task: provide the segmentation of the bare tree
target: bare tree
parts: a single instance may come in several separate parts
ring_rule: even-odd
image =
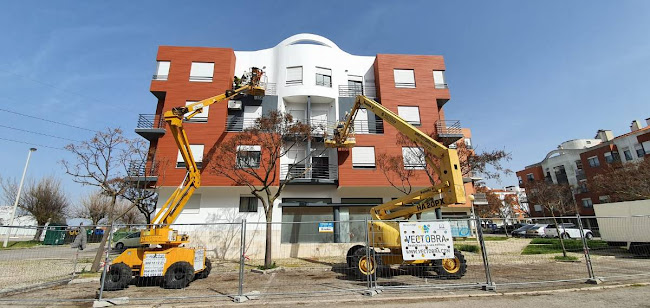
[[[570,186],[565,184],[555,184],[544,181],[538,181],[529,185],[527,191],[529,201],[533,204],[539,204],[552,216],[555,226],[558,231],[558,235],[562,248],[564,258],[567,256],[562,234],[556,216],[558,215],[562,216],[574,213],[576,212],[575,203],[573,200],[573,192]]]
[[[75,159],[71,161],[65,160],[61,162],[65,169],[67,174],[72,175],[74,182],[99,188],[103,194],[110,198],[110,206],[107,217],[108,229],[104,234],[90,271],[98,271],[108,236],[112,231],[112,225],[115,219],[121,215],[116,216],[115,205],[119,196],[123,194],[127,187],[125,179],[126,162],[129,152],[131,140],[123,136],[122,131],[118,128],[107,128],[106,130],[97,132],[90,140],[81,142],[77,144],[69,144],[65,148],[72,153]]]
[[[95,191],[88,194],[82,197],[80,206],[73,211],[73,215],[77,217],[82,218],[88,219],[92,221],[92,225],[96,226],[102,219],[106,218],[109,210],[111,206],[111,199],[104,195],[103,195],[101,191]]]
[[[608,166],[603,173],[596,175],[589,181],[590,189],[597,192],[602,195],[609,195],[612,201],[617,202],[650,199],[650,159],[646,159],[639,162],[630,162],[623,164],[613,164]]]
[[[485,194],[487,204],[481,204],[474,207],[476,215],[482,218],[488,218],[501,217],[501,211],[502,203],[498,195],[492,192],[488,187],[484,186],[477,186],[476,189],[477,193],[481,193]]]
[[[122,199],[117,201],[116,208],[118,213],[123,213],[116,221],[123,224],[130,225],[140,224],[144,223],[144,217],[133,203],[126,199]]]
[[[149,151],[149,144],[140,139],[131,141],[129,152],[130,154],[127,173],[132,176],[136,175],[136,180],[130,180],[122,196],[131,202],[143,216],[146,224],[150,224],[156,209],[159,193],[159,187],[155,185],[156,182],[150,180],[153,176],[157,177],[157,182],[163,182],[166,168],[169,164],[168,159],[156,159],[153,154]]]
[[[271,250],[272,233],[271,235],[273,205],[288,183],[309,171],[310,166],[300,167],[313,153],[307,153],[304,159],[296,161],[292,164],[288,165],[286,170],[281,170],[284,175],[282,179],[279,166],[280,158],[287,156],[298,145],[312,138],[312,127],[298,121],[294,121],[292,115],[274,111],[256,120],[253,126],[234,136],[214,146],[208,153],[206,161],[212,173],[223,176],[233,181],[235,185],[247,186],[255,197],[262,203],[266,220],[265,267],[269,269],[272,265]]]

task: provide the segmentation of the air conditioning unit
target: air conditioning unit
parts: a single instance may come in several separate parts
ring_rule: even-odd
[[[242,110],[242,101],[232,100],[231,99],[228,103],[228,109],[235,110]]]

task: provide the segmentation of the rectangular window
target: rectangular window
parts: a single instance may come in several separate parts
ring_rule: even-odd
[[[580,180],[579,183],[579,192],[581,193],[585,193],[589,191],[588,188],[587,184],[587,180]]]
[[[448,88],[444,78],[444,71],[435,71],[434,69],[433,73],[433,77],[436,90],[437,89],[444,89]]]
[[[414,74],[414,70],[410,69],[394,69],[394,73],[395,87],[398,88],[416,88]]]
[[[357,110],[354,121],[354,132],[357,134],[368,134],[369,132],[369,124],[368,113],[366,109],[362,108],[361,108]]]
[[[542,206],[540,204],[536,204],[535,206],[534,204],[534,208],[536,212],[542,212]]]
[[[522,185],[523,184],[523,180],[522,180],[521,176],[517,176],[519,185]]]
[[[471,138],[464,138],[465,147],[468,149],[471,149],[472,147]]]
[[[398,106],[398,115],[403,119],[410,124],[415,125],[420,125],[420,121],[419,108],[418,106]]]
[[[642,147],[644,148],[644,152],[650,154],[650,141],[646,141],[642,143]]]
[[[208,118],[209,110],[209,106],[205,106],[207,107],[203,107],[201,112],[197,114],[190,119],[185,121],[188,122],[207,122]],[[192,104],[199,102],[197,101],[186,101],[186,106],[188,106]]]
[[[375,151],[374,147],[352,147],[352,164],[354,168],[375,168]]]
[[[604,195],[606,196],[599,196],[599,203],[610,203],[610,199],[609,195]]]
[[[600,165],[599,160],[597,156],[592,156],[587,159],[590,166],[591,167],[599,167]]]
[[[258,199],[255,197],[247,197],[241,196],[240,199],[239,208],[239,212],[257,212],[258,208]]]
[[[635,150],[638,158],[643,158],[645,154],[644,148],[643,148],[641,144],[636,144],[635,146]]]
[[[192,62],[189,80],[196,82],[212,82],[214,73],[214,63],[198,62]]]
[[[332,222],[334,218],[334,209],[330,206],[325,207],[309,206],[299,207],[283,207],[282,212],[282,222],[284,222],[281,229],[281,243],[334,243],[334,233],[324,232],[319,232],[319,222]],[[346,223],[340,223],[340,225],[349,225]]]
[[[243,127],[243,129],[250,128],[255,126],[256,120],[262,116],[262,106],[244,106]]]
[[[582,206],[585,208],[591,208],[593,207],[593,203],[591,199],[592,198],[585,198],[583,199],[582,200]]]
[[[629,149],[630,148],[625,148],[624,150],[624,154],[626,161],[630,161],[633,160],[631,153]]]
[[[261,159],[261,146],[255,145],[239,145],[237,149],[237,168],[259,168]]]
[[[202,165],[202,161],[204,148],[204,145],[190,145],[190,150],[198,169],[200,169]],[[180,150],[178,151],[176,168],[184,168],[187,166],[186,165]]]
[[[331,69],[316,67],[316,85],[328,87],[332,87]]]
[[[413,169],[422,170],[426,167],[426,162],[424,152],[422,148],[416,147],[402,147],[403,162],[405,169]]]
[[[182,211],[183,214],[198,214],[200,210],[201,198],[201,194],[193,194],[187,202]]]
[[[302,66],[298,66],[294,67],[287,67],[286,72],[286,85],[298,85],[303,83],[303,71]]]
[[[575,161],[576,167],[576,168],[580,170],[583,169],[582,161],[581,160],[577,160]]]
[[[526,175],[527,181],[530,182],[534,182],[534,177],[533,173],[530,173]]]
[[[608,152],[604,153],[604,155],[605,158],[607,163],[611,163],[610,164],[614,162],[613,155],[612,157],[612,152]]]
[[[170,66],[170,61],[158,61],[157,64],[156,74],[154,75],[153,76],[153,80],[167,80],[168,78]]]

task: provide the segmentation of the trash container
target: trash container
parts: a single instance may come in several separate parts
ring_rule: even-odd
[[[48,245],[62,245],[64,242],[66,234],[66,225],[56,225],[50,224],[47,228],[43,244]]]

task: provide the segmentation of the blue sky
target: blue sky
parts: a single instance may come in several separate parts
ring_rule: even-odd
[[[592,138],[598,129],[613,129],[615,136],[627,132],[631,120],[650,118],[650,1],[410,1],[408,5],[400,1],[332,1],[326,4],[309,1],[252,1],[236,2],[198,1],[189,2],[154,1],[52,2],[7,1],[0,3],[0,25],[2,29],[0,55],[0,108],[96,130],[120,126],[133,138],[138,113],[154,113],[156,99],[148,92],[158,45],[231,47],[237,50],[257,50],[271,47],[293,34],[308,32],[325,36],[350,53],[360,55],[383,53],[444,55],[447,67],[446,75],[453,99],[445,106],[447,119],[458,119],[473,130],[473,143],[479,150],[504,149],[512,153],[514,159],[506,165],[515,171],[537,161],[563,141],[578,138]],[[29,143],[23,144],[0,139],[1,177],[20,177],[30,145],[37,144],[28,173],[32,179],[52,174],[63,179],[69,198],[74,201],[86,189],[74,184],[57,161],[71,157],[63,151],[40,146],[62,147],[71,141],[0,127],[0,137]],[[5,116],[2,125],[77,140],[88,139],[93,133],[0,111]],[[502,183],[488,182],[493,186],[516,185],[515,174],[503,178]]]

